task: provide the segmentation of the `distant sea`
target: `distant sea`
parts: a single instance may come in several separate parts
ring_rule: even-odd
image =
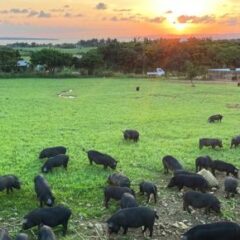
[[[69,43],[76,43],[80,40],[83,39],[87,40],[87,38],[71,39],[65,39],[45,38],[34,38],[14,37],[0,37],[0,45],[5,45],[15,43],[17,42],[26,43],[30,44],[34,42],[38,44],[50,44],[50,43],[54,45],[56,44]],[[194,35],[153,35],[136,37],[138,40],[143,39],[146,37],[150,39],[157,39],[162,38],[169,39],[176,38],[185,39],[193,37],[195,37],[199,39],[206,38],[210,38],[214,40],[231,39],[240,39],[240,33],[231,33],[229,34],[210,34],[202,35],[204,34]],[[133,40],[133,37],[122,37],[117,39],[120,41],[128,41]]]
[[[19,42],[24,43],[22,42],[30,44],[34,42],[34,43],[41,44],[50,44],[50,43],[54,45],[54,44],[71,43],[76,43],[81,39],[62,39],[44,38],[24,38],[4,37],[0,37],[0,45],[5,45],[14,43]]]

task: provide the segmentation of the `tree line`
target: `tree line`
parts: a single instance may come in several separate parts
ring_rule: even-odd
[[[120,42],[115,39],[99,40],[93,39],[91,42],[89,39],[87,46],[93,45],[97,47],[77,56],[66,53],[62,53],[50,48],[43,49],[39,51],[32,52],[31,59],[31,64],[34,66],[41,64],[45,66],[48,71],[53,73],[57,70],[67,67],[77,70],[85,70],[87,75],[93,75],[98,71],[108,71],[126,73],[144,74],[148,71],[153,70],[159,66],[168,72],[185,73],[190,68],[197,68],[199,73],[206,71],[209,68],[235,68],[240,67],[240,40],[220,40],[216,41],[209,39],[201,39],[192,38],[183,40],[175,39],[161,39],[155,40],[145,39],[141,41],[136,39],[128,42]],[[7,47],[0,47],[0,71],[15,71],[15,62],[21,57],[18,51]],[[84,41],[80,44],[84,45]]]

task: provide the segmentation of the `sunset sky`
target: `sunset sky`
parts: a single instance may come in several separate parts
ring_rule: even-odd
[[[94,37],[101,38],[113,37],[122,38],[126,38],[146,36],[190,35],[223,34],[227,36],[240,36],[240,0],[105,0],[101,1],[89,0],[87,1],[79,0],[0,0],[0,37],[39,37],[69,39],[86,39]]]

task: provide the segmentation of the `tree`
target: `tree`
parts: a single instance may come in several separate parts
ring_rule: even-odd
[[[190,80],[191,84],[194,87],[195,86],[193,82],[193,80],[198,74],[198,67],[194,65],[194,64],[189,61],[188,60],[185,64],[186,68],[187,79]]]
[[[85,53],[84,53],[82,57],[79,61],[78,67],[84,68],[87,69],[88,73],[88,75],[92,75],[93,74],[95,69],[99,67],[103,66],[103,57],[101,53],[96,49],[92,49]],[[77,67],[76,64],[75,67]]]
[[[17,62],[20,58],[20,55],[18,51],[10,48],[4,47],[0,47],[0,71],[5,72],[12,72],[16,70],[17,66]]]
[[[71,65],[72,59],[71,55],[66,53],[62,53],[58,51],[51,49],[42,49],[42,50],[35,52],[32,53],[31,60],[32,64],[36,66],[37,64],[45,65],[47,70],[48,70],[52,73],[54,73],[56,69],[56,68],[60,68],[64,67],[69,66]]]

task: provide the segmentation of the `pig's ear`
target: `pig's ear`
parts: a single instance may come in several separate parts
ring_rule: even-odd
[[[26,224],[27,223],[27,219],[24,218],[22,222],[22,224]]]
[[[111,228],[113,227],[113,223],[111,221],[109,224],[108,222],[108,227]]]

